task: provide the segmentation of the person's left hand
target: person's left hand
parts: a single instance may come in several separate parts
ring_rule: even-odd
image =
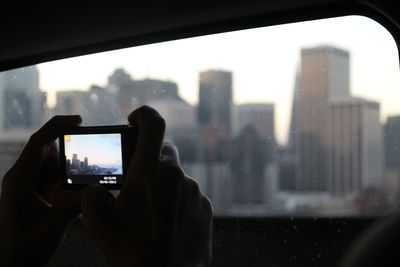
[[[80,116],[55,116],[39,130],[31,136],[20,157],[4,177],[2,184],[2,190],[0,200],[0,266],[44,266],[54,254],[61,243],[69,227],[80,213],[80,193],[61,189],[60,184],[59,156],[55,141],[58,136],[60,129],[79,125],[82,121]]]

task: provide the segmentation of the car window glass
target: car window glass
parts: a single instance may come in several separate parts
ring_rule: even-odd
[[[201,190],[211,199],[216,216],[348,216],[383,215],[397,209],[400,190],[400,128],[398,51],[393,38],[381,25],[370,19],[358,16],[336,18],[258,28],[147,45],[50,62],[7,71],[0,73],[0,171],[1,177],[16,159],[28,137],[49,118],[57,114],[81,114],[84,125],[102,125],[123,124],[131,111],[142,105],[152,106],[160,112],[167,122],[166,138],[177,145],[185,172],[199,183]]]

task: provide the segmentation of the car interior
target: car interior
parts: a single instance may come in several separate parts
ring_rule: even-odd
[[[390,181],[394,182],[387,187],[393,189],[394,195],[367,187],[365,191],[356,192],[352,188],[357,187],[352,181],[353,174],[342,174],[343,181],[336,186],[334,183],[329,187],[311,181],[312,177],[331,176],[336,166],[345,166],[350,160],[355,167],[355,155],[350,159],[344,157],[339,160],[328,157],[323,163],[319,156],[307,156],[312,151],[300,147],[298,151],[304,166],[291,165],[289,150],[269,147],[271,143],[256,143],[253,131],[257,129],[247,127],[240,130],[238,135],[227,143],[219,139],[209,147],[218,147],[216,150],[220,152],[210,155],[207,151],[198,152],[195,147],[196,140],[187,139],[184,133],[193,131],[178,124],[186,122],[180,114],[189,110],[188,104],[182,104],[182,110],[172,114],[171,124],[175,123],[181,134],[176,139],[188,172],[193,178],[202,176],[202,166],[197,165],[193,154],[204,153],[212,161],[220,164],[212,168],[213,175],[222,176],[227,171],[223,167],[224,158],[234,154],[230,161],[245,162],[248,159],[261,158],[267,163],[278,157],[276,165],[263,166],[262,173],[251,172],[252,175],[267,177],[277,171],[276,190],[293,192],[278,194],[282,200],[289,195],[293,198],[278,207],[297,207],[289,212],[280,212],[282,209],[277,207],[273,213],[264,210],[271,206],[259,204],[257,187],[267,188],[270,184],[267,182],[261,186],[261,180],[255,180],[253,185],[239,184],[236,196],[233,188],[232,195],[226,197],[238,204],[230,209],[225,209],[224,184],[211,188],[210,182],[205,182],[199,178],[197,181],[214,206],[212,266],[339,266],[342,260],[369,229],[387,217],[397,213],[400,201],[400,165],[396,165],[396,156],[400,155],[394,147],[400,145],[400,126],[397,129],[395,117],[389,117],[400,113],[400,110],[396,110],[395,103],[399,99],[395,93],[391,95],[381,88],[370,94],[367,89],[360,95],[381,99],[380,109],[383,115],[373,113],[379,105],[378,101],[366,101],[354,98],[353,101],[343,101],[338,98],[337,101],[329,102],[333,128],[322,130],[333,135],[342,124],[355,125],[356,118],[350,122],[343,119],[365,111],[367,118],[376,118],[376,124],[380,124],[379,119],[387,128],[393,123],[393,131],[379,126],[379,136],[385,136],[385,140],[373,141],[376,133],[372,130],[365,135],[372,145],[381,144],[382,154],[369,151],[371,146],[360,144],[360,155],[368,155],[365,159],[367,163],[359,163],[365,172],[373,173],[379,161],[380,169],[385,164],[386,169],[381,171],[386,175],[390,166]],[[278,27],[274,29],[279,32],[280,26],[335,18],[362,17],[384,28],[394,41],[394,76],[388,76],[387,84],[393,83],[394,91],[399,79],[400,14],[395,0],[247,0],[248,1],[132,2],[98,2],[94,4],[89,2],[72,3],[54,3],[50,5],[41,2],[24,3],[23,6],[8,2],[2,5],[2,16],[0,16],[0,71],[4,73],[35,65],[45,69],[47,62],[61,62],[72,58],[98,54],[100,55],[114,51],[139,48],[166,43],[172,47],[176,45],[178,52],[184,53],[185,41],[212,35],[227,41],[221,45],[232,45],[231,54],[248,60],[243,62],[250,65],[257,61],[269,60],[260,56],[259,59],[250,51],[259,40],[249,36],[248,43],[253,45],[240,50],[233,44],[246,37],[231,38],[228,34],[233,32],[251,31],[255,29]],[[23,107],[31,105],[24,95],[3,92],[2,77],[0,73],[0,109],[3,114],[0,119],[0,163],[1,176],[14,161],[25,143],[15,141],[17,135],[10,130],[15,124],[17,129],[24,129],[26,134],[32,134],[36,125],[36,116],[25,118],[30,111],[24,111]],[[64,243],[48,266],[108,266],[95,244],[87,236],[79,220],[73,225]],[[164,88],[151,102],[162,111],[164,107],[160,99],[166,97],[179,98],[181,104],[181,96],[177,96],[177,88],[171,80],[169,74],[163,77],[154,77],[158,67],[149,67],[144,71],[141,80],[135,79],[141,75],[133,74],[136,83],[120,94],[119,103],[122,103],[118,114],[127,115],[136,102],[124,102],[128,98],[130,88]],[[296,55],[296,62],[300,59],[304,70],[309,61],[312,68],[312,56],[329,54],[339,66],[339,72],[332,74],[339,82],[332,81],[333,87],[342,87],[342,80],[351,79],[340,71],[344,69],[349,70],[348,60],[357,60],[357,50],[350,49],[352,54],[334,44],[319,43],[302,46],[300,58]],[[71,95],[53,92],[48,94],[43,93],[38,101],[53,101],[55,108],[50,112],[48,106],[34,111],[37,113],[62,114],[80,109],[86,98],[90,101],[91,97],[75,90],[74,85],[67,85],[71,90]],[[296,124],[304,123],[315,131],[321,131],[319,122],[324,120],[322,112],[327,104],[317,96],[312,101],[321,101],[320,112],[311,111],[304,116],[296,117]],[[207,81],[212,84],[213,79],[228,79],[228,83],[233,83],[229,71],[206,71],[209,68],[199,63],[200,81]],[[207,102],[213,98],[200,93],[198,111],[190,110],[205,125],[208,119]],[[284,94],[278,96],[287,100],[288,113],[285,113],[288,118],[296,107],[306,107],[308,104],[305,94],[294,104],[296,96],[293,99]],[[348,199],[359,209],[356,212],[344,202],[336,202],[348,209],[335,212],[332,198],[348,193]],[[322,211],[313,206],[302,205],[307,198],[300,195],[305,193],[314,196],[313,200],[326,203],[332,210]],[[200,60],[200,56],[211,61],[218,57],[218,51],[224,51],[220,47],[216,53],[201,52],[202,46],[193,47],[188,53],[201,54],[192,60]],[[271,127],[275,127],[275,138],[283,144],[292,137],[279,137],[281,128],[278,117],[282,112],[275,106],[275,119]],[[91,94],[96,94],[96,101],[111,108],[111,100],[105,96],[103,99],[101,93],[103,89],[93,84],[89,89]],[[330,171],[322,175],[322,171],[309,170],[307,164],[312,161],[328,167],[330,159],[333,162]],[[395,241],[376,243],[388,247],[373,247],[383,255],[397,244]],[[241,143],[255,141],[249,147],[255,151],[249,158],[241,155],[248,155],[241,149]],[[104,120],[94,120],[93,124],[113,124],[116,120],[101,113]],[[379,42],[370,42],[376,46],[377,55],[371,56],[371,64],[374,65],[375,57],[379,59],[379,51],[385,52]],[[238,164],[233,164],[231,176],[246,173]],[[309,171],[310,182],[298,182],[300,169],[303,174]],[[113,77],[127,77],[129,70],[116,69]],[[301,144],[316,144],[312,136],[302,138]],[[363,123],[368,124],[366,127],[374,127],[372,122],[361,122],[355,126],[360,133]],[[320,196],[308,192],[323,191],[327,188],[331,195],[327,196],[324,194]],[[178,60],[175,63],[172,55],[169,61],[159,65],[164,66],[180,64]],[[388,236],[397,237],[399,230],[393,225]],[[67,80],[74,76],[67,70],[59,75]],[[279,45],[273,48],[278,50],[270,52],[281,55],[286,44],[282,44],[281,51]],[[221,94],[223,98],[229,98],[228,105],[232,104],[232,92]],[[295,74],[290,79],[291,93],[296,86]],[[108,84],[112,84],[112,76],[107,68],[101,75],[109,75]],[[385,69],[385,60],[378,61],[377,69]],[[81,75],[90,75],[94,70],[88,66]],[[301,127],[288,123],[283,130],[289,132],[292,127]],[[100,114],[100,111],[83,114],[84,118]],[[254,119],[256,113],[243,113],[243,120],[246,120],[246,114]],[[214,39],[203,45],[212,50]],[[362,55],[364,62],[368,62],[368,49]],[[268,112],[270,105],[259,106],[260,110]],[[261,74],[266,79],[274,75],[273,72]],[[395,157],[391,166],[386,153]],[[312,153],[324,153],[317,145]],[[369,210],[367,201],[378,203]],[[290,36],[291,40],[302,38],[302,34]],[[53,68],[53,73],[63,70],[48,65],[47,69]],[[351,141],[336,146],[351,147]],[[394,140],[392,144],[385,144],[390,135]],[[185,96],[194,96],[197,92],[190,92],[182,94]],[[326,35],[340,34],[339,32],[330,32],[327,28]],[[136,56],[139,61],[147,61],[140,58],[141,49]],[[253,190],[250,194],[244,193],[241,195],[242,190]],[[393,108],[386,108],[385,103],[392,103]],[[307,117],[317,118],[309,124]],[[108,64],[107,61],[99,60],[97,64]],[[169,48],[158,48],[168,54]],[[138,103],[149,103],[139,97]],[[385,200],[391,201],[391,206],[387,208]],[[346,80],[347,84],[363,84]],[[143,93],[143,99],[150,99],[151,97]],[[217,129],[222,136],[225,128]],[[296,72],[296,66],[294,62],[291,71]],[[300,89],[294,92],[300,95],[304,92]],[[240,84],[239,80],[234,80],[234,86]],[[257,91],[252,101],[257,102]],[[257,171],[258,165],[249,165]],[[364,33],[367,36],[371,34],[368,29]],[[305,78],[297,88],[302,88]],[[196,103],[197,96],[189,103]],[[22,108],[15,108],[17,101]],[[396,128],[399,134],[391,134]],[[243,106],[247,110],[254,106]],[[273,151],[273,155],[262,151]],[[198,77],[194,78],[197,87]],[[34,125],[30,128],[24,128],[27,125]],[[173,114],[180,118],[174,120]],[[360,42],[361,51],[364,43]],[[135,56],[128,60],[135,61]],[[379,230],[375,236],[380,237]],[[24,134],[22,139],[29,137]],[[149,79],[145,73],[150,73]],[[346,18],[342,23],[346,25]],[[264,89],[259,87],[255,91]],[[213,96],[219,99],[220,95]]]

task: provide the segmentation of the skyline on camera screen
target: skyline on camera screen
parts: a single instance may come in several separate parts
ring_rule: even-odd
[[[64,140],[67,175],[122,175],[122,160],[121,137],[121,133],[113,133],[111,134],[81,134],[65,135]]]

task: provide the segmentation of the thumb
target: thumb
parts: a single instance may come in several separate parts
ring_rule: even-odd
[[[83,217],[83,222],[86,229],[90,232],[94,233],[103,232],[107,229],[111,222],[113,208],[115,200],[114,196],[107,190],[101,186],[93,185],[89,185],[82,191],[81,206]]]

